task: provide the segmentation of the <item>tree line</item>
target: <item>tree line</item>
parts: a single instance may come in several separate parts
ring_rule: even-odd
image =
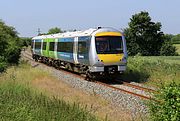
[[[174,44],[180,44],[180,34],[175,35],[169,34],[164,35],[167,37],[168,37],[169,40]]]

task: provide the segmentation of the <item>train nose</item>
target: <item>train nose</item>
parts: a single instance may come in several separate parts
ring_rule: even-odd
[[[119,61],[123,59],[123,54],[98,54],[99,59],[102,63],[107,64],[116,63],[121,62]]]

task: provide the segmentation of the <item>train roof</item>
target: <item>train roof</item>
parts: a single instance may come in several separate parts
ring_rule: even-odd
[[[91,28],[83,31],[68,32],[62,33],[60,33],[47,35],[43,35],[34,37],[31,39],[39,39],[54,38],[58,38],[69,37],[84,36],[89,36],[93,34],[94,33],[105,31],[116,31],[120,32],[118,30],[111,28],[99,28],[101,29],[97,28],[95,29]]]

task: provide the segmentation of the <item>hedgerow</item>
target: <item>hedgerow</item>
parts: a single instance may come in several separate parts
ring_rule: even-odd
[[[149,103],[149,107],[151,119],[155,121],[180,121],[180,84],[174,83],[176,82],[171,82],[170,84],[164,85],[160,88],[159,93],[158,93],[154,95],[157,101],[153,101]]]

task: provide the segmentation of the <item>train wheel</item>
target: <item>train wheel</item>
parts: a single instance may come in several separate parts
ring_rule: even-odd
[[[88,71],[86,71],[86,75],[85,80],[92,81],[94,81],[95,77],[94,74]]]
[[[37,55],[35,58],[36,63],[39,59],[39,57]]]

